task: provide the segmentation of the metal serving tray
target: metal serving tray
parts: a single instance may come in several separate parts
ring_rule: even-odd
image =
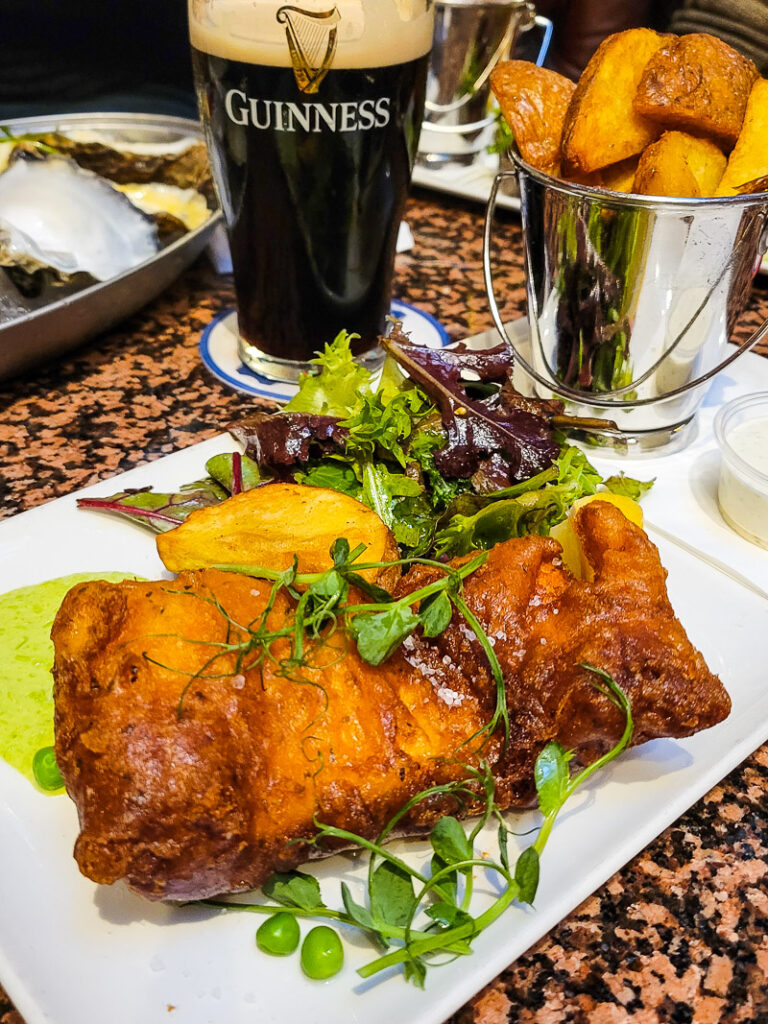
[[[49,361],[87,341],[137,311],[167,288],[196,258],[205,247],[222,218],[218,209],[204,223],[141,264],[107,281],[98,283],[0,325],[0,381],[34,365]],[[40,116],[6,121],[5,125],[16,135],[54,130],[64,132],[91,129],[110,136],[115,143],[168,143],[171,147],[185,137],[203,141],[201,125],[194,120],[178,117],[141,114],[107,113],[84,113]]]

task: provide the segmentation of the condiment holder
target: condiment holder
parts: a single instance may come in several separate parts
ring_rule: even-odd
[[[570,413],[607,423],[598,439],[618,453],[641,456],[657,450],[673,451],[690,441],[694,417],[714,376],[768,334],[768,320],[738,347],[729,346],[729,336],[747,301],[753,276],[768,245],[768,193],[715,198],[673,198],[619,193],[557,179],[528,165],[513,148],[509,153],[516,170],[497,174],[489,199],[484,236],[484,272],[490,310],[499,333],[515,348],[514,339],[508,337],[494,287],[491,256],[495,206],[500,186],[516,177],[520,192],[525,251],[530,351],[515,349],[516,361],[533,381],[541,398],[555,396],[566,401]]]
[[[718,495],[719,507],[724,520],[737,532],[752,543],[768,548],[768,392],[760,392],[736,398],[721,408],[715,418],[714,431],[722,456]]]

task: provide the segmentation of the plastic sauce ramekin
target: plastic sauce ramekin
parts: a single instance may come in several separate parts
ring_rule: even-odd
[[[718,498],[721,514],[730,527],[752,543],[768,548],[768,392],[759,392],[735,399],[722,407],[715,418],[714,432],[722,454]]]

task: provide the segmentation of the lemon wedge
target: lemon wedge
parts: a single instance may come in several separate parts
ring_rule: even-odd
[[[593,576],[591,568],[583,557],[579,541],[572,523],[572,517],[575,511],[594,501],[605,501],[614,505],[634,524],[643,529],[643,513],[639,504],[627,496],[603,492],[582,497],[575,502],[565,520],[551,529],[550,536],[561,544],[563,562],[575,577],[591,580]]]

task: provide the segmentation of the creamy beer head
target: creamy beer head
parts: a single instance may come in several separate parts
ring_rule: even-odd
[[[311,68],[327,64],[327,69],[373,68],[409,62],[428,53],[432,45],[433,13],[425,0],[301,0],[292,5],[273,0],[189,0],[190,39],[194,48],[205,53],[239,62],[282,67],[305,63]]]

